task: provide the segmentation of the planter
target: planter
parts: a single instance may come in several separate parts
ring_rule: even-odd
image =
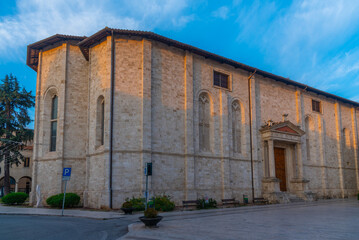
[[[134,209],[135,208],[123,208],[122,206],[121,210],[126,214],[132,214],[132,213]]]
[[[144,223],[146,227],[156,227],[157,223],[159,223],[162,219],[163,217],[162,216],[158,216],[154,218],[147,218],[143,216],[144,217],[139,217],[140,220]]]

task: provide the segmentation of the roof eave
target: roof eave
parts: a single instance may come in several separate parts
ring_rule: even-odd
[[[27,55],[26,64],[35,71],[37,71],[38,67],[37,68],[38,62],[38,53],[34,52],[36,51],[40,52],[39,51],[50,45],[52,45],[60,42],[71,41],[69,40],[75,41],[79,41],[79,42],[86,38],[86,36],[77,36],[65,35],[57,34],[47,38],[31,44],[27,46]],[[35,57],[32,56],[37,56]],[[33,57],[33,62],[32,60]]]

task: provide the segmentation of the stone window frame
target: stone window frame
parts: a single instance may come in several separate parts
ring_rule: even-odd
[[[213,132],[213,113],[212,115],[213,108],[213,104],[211,96],[209,92],[205,91],[201,91],[198,95],[198,143],[199,151],[203,153],[211,153],[213,148],[212,139],[213,135],[212,130]],[[208,109],[206,106],[203,110],[203,112],[207,108],[208,112],[206,115],[208,116],[208,120],[204,119],[201,122],[201,102],[205,102],[203,101],[207,101],[208,105]],[[207,137],[204,135],[207,135],[209,141],[203,142],[202,138]],[[207,134],[203,135],[205,133],[201,132],[201,128],[203,131],[207,129]],[[206,146],[201,145],[206,142]],[[201,97],[205,95],[205,98]]]
[[[27,168],[30,166],[30,159],[31,158],[27,157],[25,158],[24,159],[24,167]]]
[[[105,99],[103,95],[101,95],[97,98],[96,105],[96,117],[95,136],[96,146],[97,148],[102,146],[104,145],[105,133]]]
[[[353,144],[351,136],[351,132],[350,128],[346,127],[343,127],[342,132],[341,142],[342,154],[342,159],[343,163],[346,163],[346,166],[350,166],[350,161],[347,161],[350,159],[348,155],[349,155],[349,153],[352,149]]]
[[[218,88],[221,89],[232,92],[232,73],[224,70],[223,69],[215,68],[213,66],[212,71],[212,84],[214,88]],[[214,80],[214,76],[215,72],[217,72],[221,74],[229,76],[228,77],[228,88],[223,87],[216,85],[215,86]]]
[[[306,134],[305,138],[306,144],[306,155],[307,161],[312,161],[315,157],[311,152],[311,144],[315,145],[314,141],[316,140],[315,135],[314,128],[315,130],[315,123],[313,117],[310,115],[306,115],[305,118],[305,130]]]
[[[242,108],[241,103],[238,99],[234,99],[231,103],[231,116],[232,140],[232,150],[234,154],[242,154],[242,148],[243,146],[242,137],[244,133],[243,134],[242,124],[243,126],[242,112]],[[239,120],[239,125],[236,127],[239,127],[239,139],[234,137],[238,134],[237,133],[235,130],[236,125],[235,125],[234,121],[238,120],[237,121],[237,125]],[[239,119],[237,119],[235,117],[235,112],[238,112],[239,114]],[[238,142],[238,141],[235,140],[239,140],[239,145]]]
[[[311,102],[311,108],[312,112],[317,113],[323,114],[323,106],[322,101],[321,101],[317,99],[313,99],[312,97]],[[314,106],[314,103],[318,103],[319,105],[319,111],[316,110]]]
[[[56,94],[54,94],[51,99],[51,104],[50,123],[50,142],[49,151],[52,152],[56,152],[57,142],[56,144],[57,139],[58,121],[58,95]]]

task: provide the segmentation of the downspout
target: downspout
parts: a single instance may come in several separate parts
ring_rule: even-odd
[[[256,72],[257,70],[256,68],[253,73],[248,77],[248,95],[249,99],[248,103],[249,115],[249,119],[250,137],[250,151],[251,169],[251,177],[252,195],[252,200],[254,204],[254,170],[253,153],[253,149],[252,144],[253,146],[252,139],[252,112],[251,93],[251,79]]]
[[[111,75],[110,96],[110,129],[109,156],[109,208],[113,209],[112,208],[112,167],[113,157],[113,121],[114,97],[114,65],[115,59],[114,38],[113,29],[111,32]]]

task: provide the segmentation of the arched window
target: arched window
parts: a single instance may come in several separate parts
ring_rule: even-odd
[[[233,148],[233,152],[237,153],[241,153],[241,124],[242,126],[241,119],[241,113],[240,104],[238,101],[234,101],[232,104],[232,134]]]
[[[105,111],[104,104],[105,104],[103,96],[100,96],[97,101],[97,106],[96,125],[96,146],[99,146],[104,145],[104,115]]]
[[[312,153],[311,155],[311,144],[315,144],[311,141],[315,140],[313,139],[314,129],[314,123],[311,117],[307,116],[305,119],[305,123],[306,139],[306,147],[307,157],[307,161],[309,161],[314,157]]]
[[[350,138],[350,132],[347,128],[343,128],[343,143],[344,147],[345,147],[349,149],[351,145]]]
[[[57,128],[58,109],[58,98],[56,95],[52,98],[51,109],[51,117],[50,122],[51,126],[50,137],[50,151],[56,151],[56,146]]]
[[[210,145],[210,128],[211,112],[209,95],[206,93],[201,93],[199,97],[199,147],[201,151],[209,151],[211,150]]]
[[[350,131],[346,128],[343,128],[342,145],[342,152],[343,160],[347,162],[349,162],[350,151],[351,147]]]

